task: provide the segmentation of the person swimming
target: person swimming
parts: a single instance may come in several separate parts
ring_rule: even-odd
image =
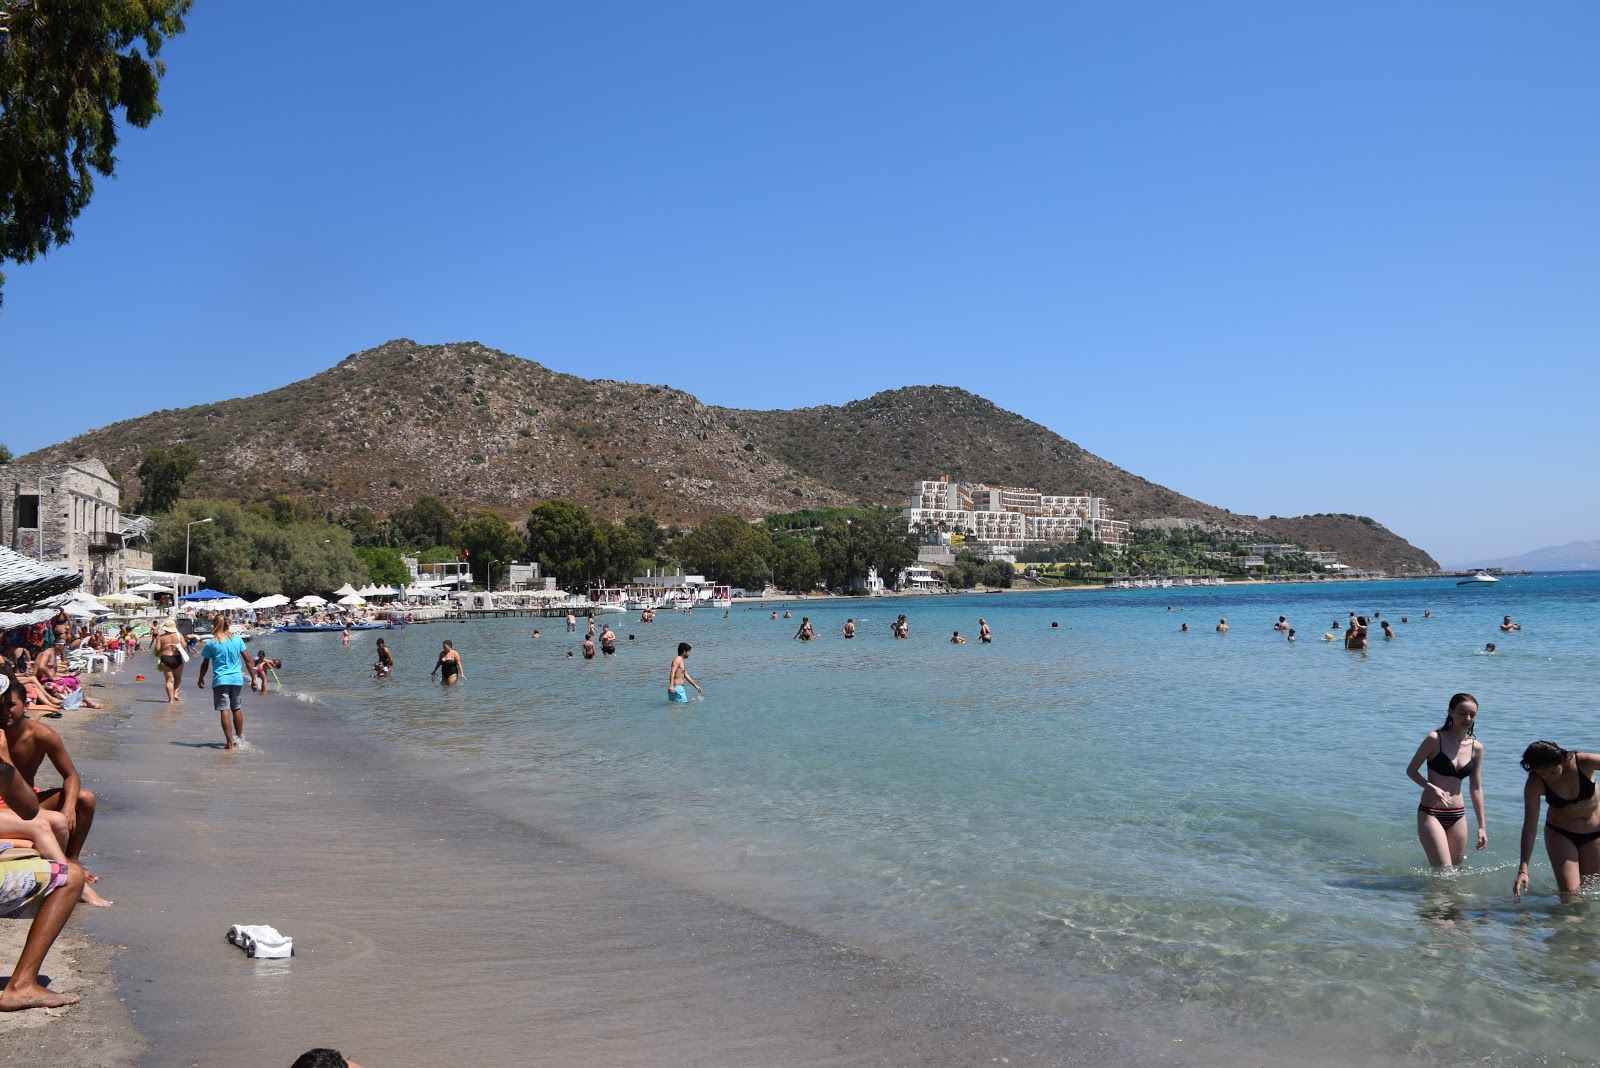
[[[967,641],[960,635],[958,630],[953,632],[950,642],[952,644],[963,644]]]

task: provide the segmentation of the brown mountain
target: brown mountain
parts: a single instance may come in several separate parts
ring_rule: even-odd
[[[943,386],[917,386],[888,391],[841,406],[824,406],[786,411],[717,409],[727,422],[763,450],[822,483],[842,488],[867,501],[905,504],[915,481],[947,474],[952,480],[1028,486],[1054,493],[1105,496],[1120,519],[1170,516],[1229,522],[1237,517],[1127,472],[1036,423],[962,389]]]
[[[844,406],[768,412],[711,408],[671,387],[577,378],[472,342],[430,346],[398,339],[346,358],[328,371],[264,394],[179,410],[166,410],[94,430],[20,459],[61,461],[93,456],[122,471],[129,505],[140,495],[134,471],[148,448],[186,442],[201,457],[184,493],[250,502],[287,494],[315,499],[334,511],[360,506],[387,512],[429,492],[463,510],[492,509],[518,520],[539,500],[564,496],[614,518],[642,509],[662,520],[694,521],[716,512],[756,517],[766,512],[862,503],[904,505],[913,480],[932,475],[1104,495],[1124,518],[1179,517],[1259,530],[1264,537],[1336,549],[1351,565],[1400,571],[1436,568],[1430,557],[1369,520],[1337,515],[1262,521],[1225,512],[1124,471],[1041,426],[960,389],[928,385],[886,392]]]

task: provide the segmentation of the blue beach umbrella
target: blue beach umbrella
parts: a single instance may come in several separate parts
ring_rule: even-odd
[[[179,600],[186,601],[201,601],[225,599],[230,599],[232,595],[209,589],[202,589],[190,594],[182,596]]]

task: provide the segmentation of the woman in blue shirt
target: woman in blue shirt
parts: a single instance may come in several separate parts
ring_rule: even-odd
[[[203,687],[208,668],[213,672],[213,705],[218,712],[226,741],[225,750],[246,747],[242,714],[241,693],[246,680],[246,652],[244,640],[233,635],[226,616],[218,616],[213,625],[212,637],[203,650],[197,686]]]

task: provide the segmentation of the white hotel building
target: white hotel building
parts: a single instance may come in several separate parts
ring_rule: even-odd
[[[1074,541],[1085,528],[1095,539],[1120,547],[1127,544],[1131,524],[1111,518],[1111,509],[1103,497],[1046,495],[1032,489],[971,483],[954,483],[943,477],[936,480],[923,480],[913,486],[911,506],[902,512],[912,529],[961,533],[968,539],[991,546],[1018,549],[1033,545]]]

